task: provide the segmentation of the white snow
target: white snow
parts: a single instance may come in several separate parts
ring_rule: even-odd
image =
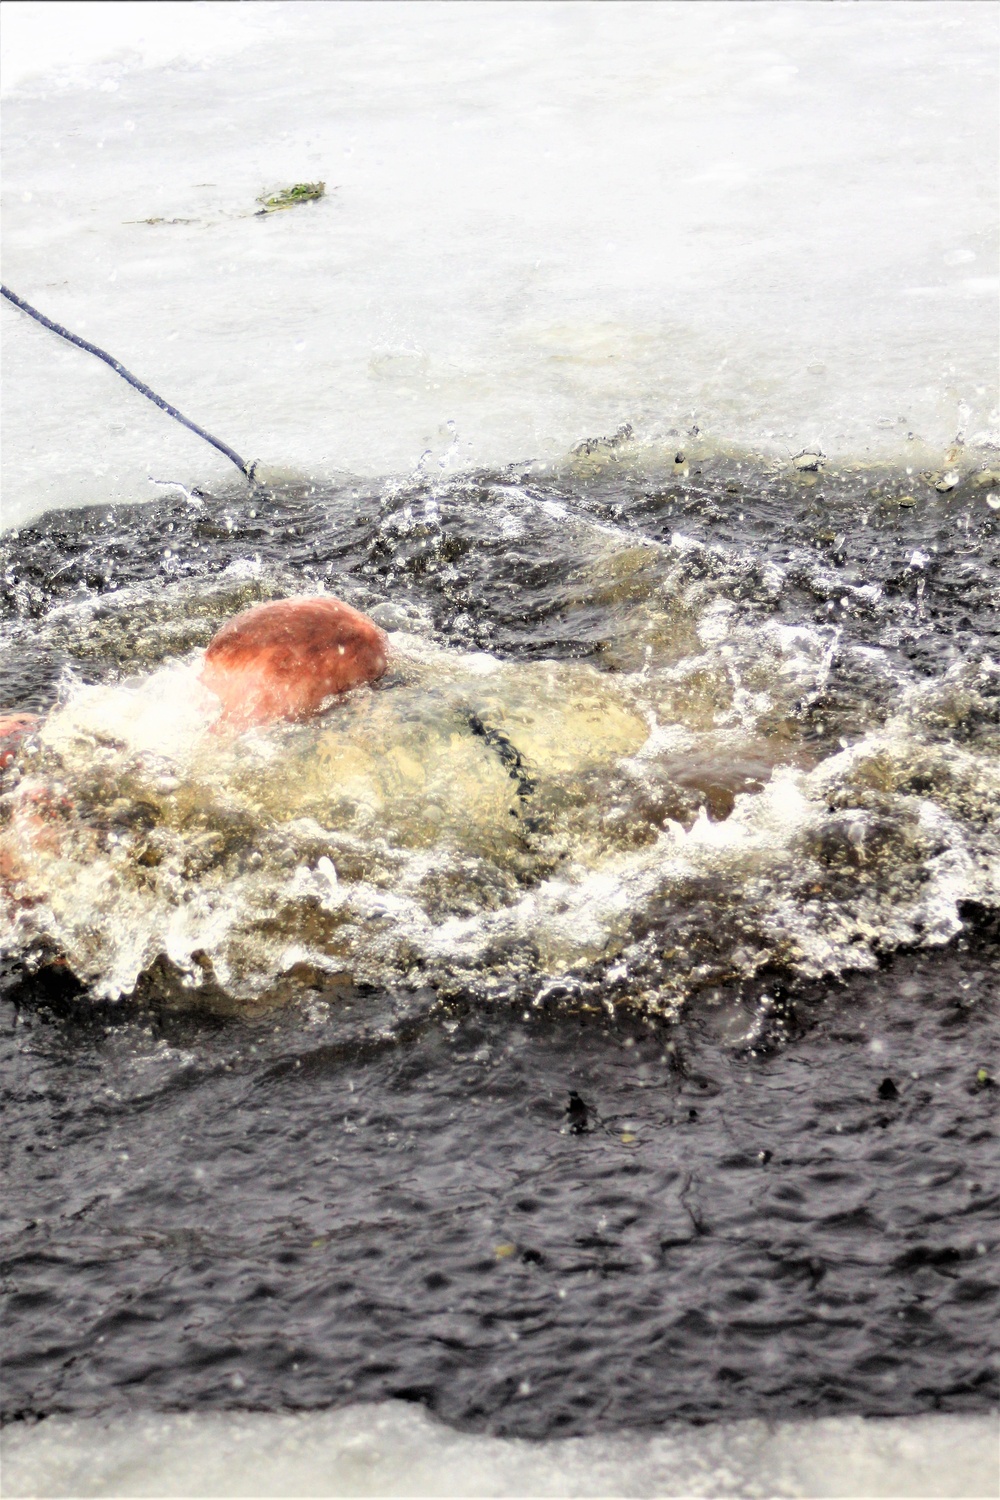
[[[630,1433],[538,1443],[455,1433],[409,1404],[390,1402],[323,1413],[267,1415],[235,1412],[121,1417],[113,1419],[51,1417],[34,1426],[14,1424],[3,1430],[4,1494],[14,1496],[401,1496],[459,1497],[555,1496],[744,1497],[934,1497],[993,1496],[998,1485],[997,1420],[988,1416],[934,1416],[895,1419],[829,1418],[808,1422],[743,1421],[698,1428],[674,1425],[655,1433]]]
[[[996,425],[997,5],[971,0],[617,4],[535,3],[38,4],[4,3],[4,281],[20,295],[112,353],[187,414],[272,473],[408,472],[426,450],[445,467],[563,457],[574,442],[631,421],[643,441],[695,422],[713,438],[793,454],[800,450],[906,457],[982,440]],[[4,521],[11,525],[56,504],[155,497],[149,478],[211,484],[235,470],[90,358],[4,305]],[[265,218],[253,216],[260,191],[317,178],[328,183],[324,201]]]

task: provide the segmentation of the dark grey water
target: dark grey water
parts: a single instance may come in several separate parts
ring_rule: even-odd
[[[5,540],[7,706],[51,709],[48,728],[7,774],[2,806],[12,840],[33,787],[59,791],[55,845],[18,844],[4,1004],[6,1415],[180,1407],[312,1407],[401,1395],[471,1428],[536,1436],[725,1416],[985,1409],[995,1402],[998,1208],[995,1136],[997,1001],[998,520],[971,474],[946,496],[910,475],[768,473],[710,456],[654,476],[597,453],[559,477],[518,470],[449,484],[310,490],[53,515]],[[350,732],[432,763],[429,699],[479,780],[450,787],[462,819],[428,826],[433,788],[378,784],[380,820],[309,782],[290,822],[242,761],[213,783],[181,756],[169,777],[132,735],[132,706],[237,608],[324,582],[399,630],[400,666],[365,718],[353,707],[312,734]],[[478,815],[510,769],[485,736],[460,729],[482,707],[469,684],[480,652],[494,657],[491,730],[522,752],[532,786]],[[319,742],[301,730],[275,742],[290,765],[310,766]],[[183,949],[176,923],[197,907],[215,946]],[[638,754],[629,724],[684,732]],[[335,902],[310,873],[323,851],[340,875]],[[594,680],[617,706],[612,728],[591,710]],[[96,702],[107,734],[86,739],[79,725]],[[556,729],[525,707],[549,692]]]
[[[421,1401],[448,1421],[495,1432],[536,1436],[727,1416],[987,1410],[995,1401],[998,1215],[995,1091],[976,1082],[998,1055],[996,930],[983,929],[941,955],[901,957],[880,974],[779,1006],[781,1041],[750,1050],[741,1040],[759,1019],[750,1001],[695,1005],[677,1025],[459,1010],[404,1018],[385,996],[350,994],[312,1023],[295,1011],[255,1025],[67,1011],[36,983],[4,1008],[5,1141],[5,1414],[199,1407],[306,1408],[393,1396]]]

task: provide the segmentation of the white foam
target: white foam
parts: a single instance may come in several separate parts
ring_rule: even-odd
[[[219,712],[219,700],[198,681],[203,656],[199,651],[194,657],[166,664],[147,676],[99,685],[72,684],[63,711],[49,716],[39,734],[42,744],[57,751],[65,751],[81,742],[96,745],[109,737],[131,754],[168,764],[185,761],[216,720]]]
[[[638,440],[675,445],[686,427],[790,456],[802,449],[926,458],[961,434],[971,446],[995,429],[996,6],[955,0],[844,3],[481,4],[31,5],[4,4],[4,279],[23,297],[114,354],[189,415],[275,473],[436,471],[529,458],[560,460],[578,440],[632,422]],[[226,462],[90,359],[4,305],[4,521],[12,525],[54,504],[156,497],[148,477],[191,485],[234,476]],[[252,217],[258,192],[316,178],[329,184],[324,201],[262,219]]]
[[[34,1426],[10,1425],[2,1433],[5,1496],[396,1496],[723,1497],[983,1497],[996,1494],[998,1481],[996,1417],[943,1415],[895,1419],[831,1418],[797,1422],[749,1420],[698,1428],[674,1425],[652,1432],[535,1442],[456,1433],[409,1405],[386,1403],[321,1413],[269,1415],[234,1413],[132,1416],[110,1419],[51,1417]]]

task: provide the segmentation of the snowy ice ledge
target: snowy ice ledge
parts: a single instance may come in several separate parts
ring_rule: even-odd
[[[827,1418],[809,1422],[742,1421],[702,1428],[677,1425],[655,1434],[627,1433],[540,1443],[456,1433],[410,1405],[391,1402],[320,1413],[268,1415],[245,1412],[136,1416],[106,1420],[52,1417],[34,1426],[7,1426],[3,1442],[5,1493],[10,1496],[377,1496],[697,1496],[846,1497],[850,1496],[973,1497],[995,1494],[998,1476],[995,1416],[940,1416],[895,1419]]]
[[[410,469],[427,448],[446,467],[562,457],[580,438],[631,422],[640,441],[695,423],[718,440],[780,453],[818,444],[831,454],[893,458],[994,440],[997,177],[996,7],[975,3],[788,4],[257,6],[249,21],[232,6],[200,6],[198,24],[176,26],[170,7],[72,7],[52,26],[53,6],[9,5],[5,37],[5,278],[23,297],[107,349],[206,427],[273,467],[322,474],[337,469],[377,475]],[[210,483],[225,465],[92,361],[5,307],[4,524],[13,525],[54,505],[153,496],[148,476]],[[327,198],[264,220],[252,216],[260,190],[303,179],[327,181]]]

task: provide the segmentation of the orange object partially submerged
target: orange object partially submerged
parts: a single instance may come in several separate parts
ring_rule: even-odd
[[[221,723],[238,730],[282,720],[300,720],[314,715],[333,697],[359,685],[375,681],[387,670],[388,642],[384,633],[366,616],[341,601],[327,596],[315,596],[262,603],[231,619],[217,633],[207,648],[201,680],[223,703]]]
[[[39,716],[31,713],[0,714],[0,768],[5,768],[14,760],[20,743],[39,724]]]

